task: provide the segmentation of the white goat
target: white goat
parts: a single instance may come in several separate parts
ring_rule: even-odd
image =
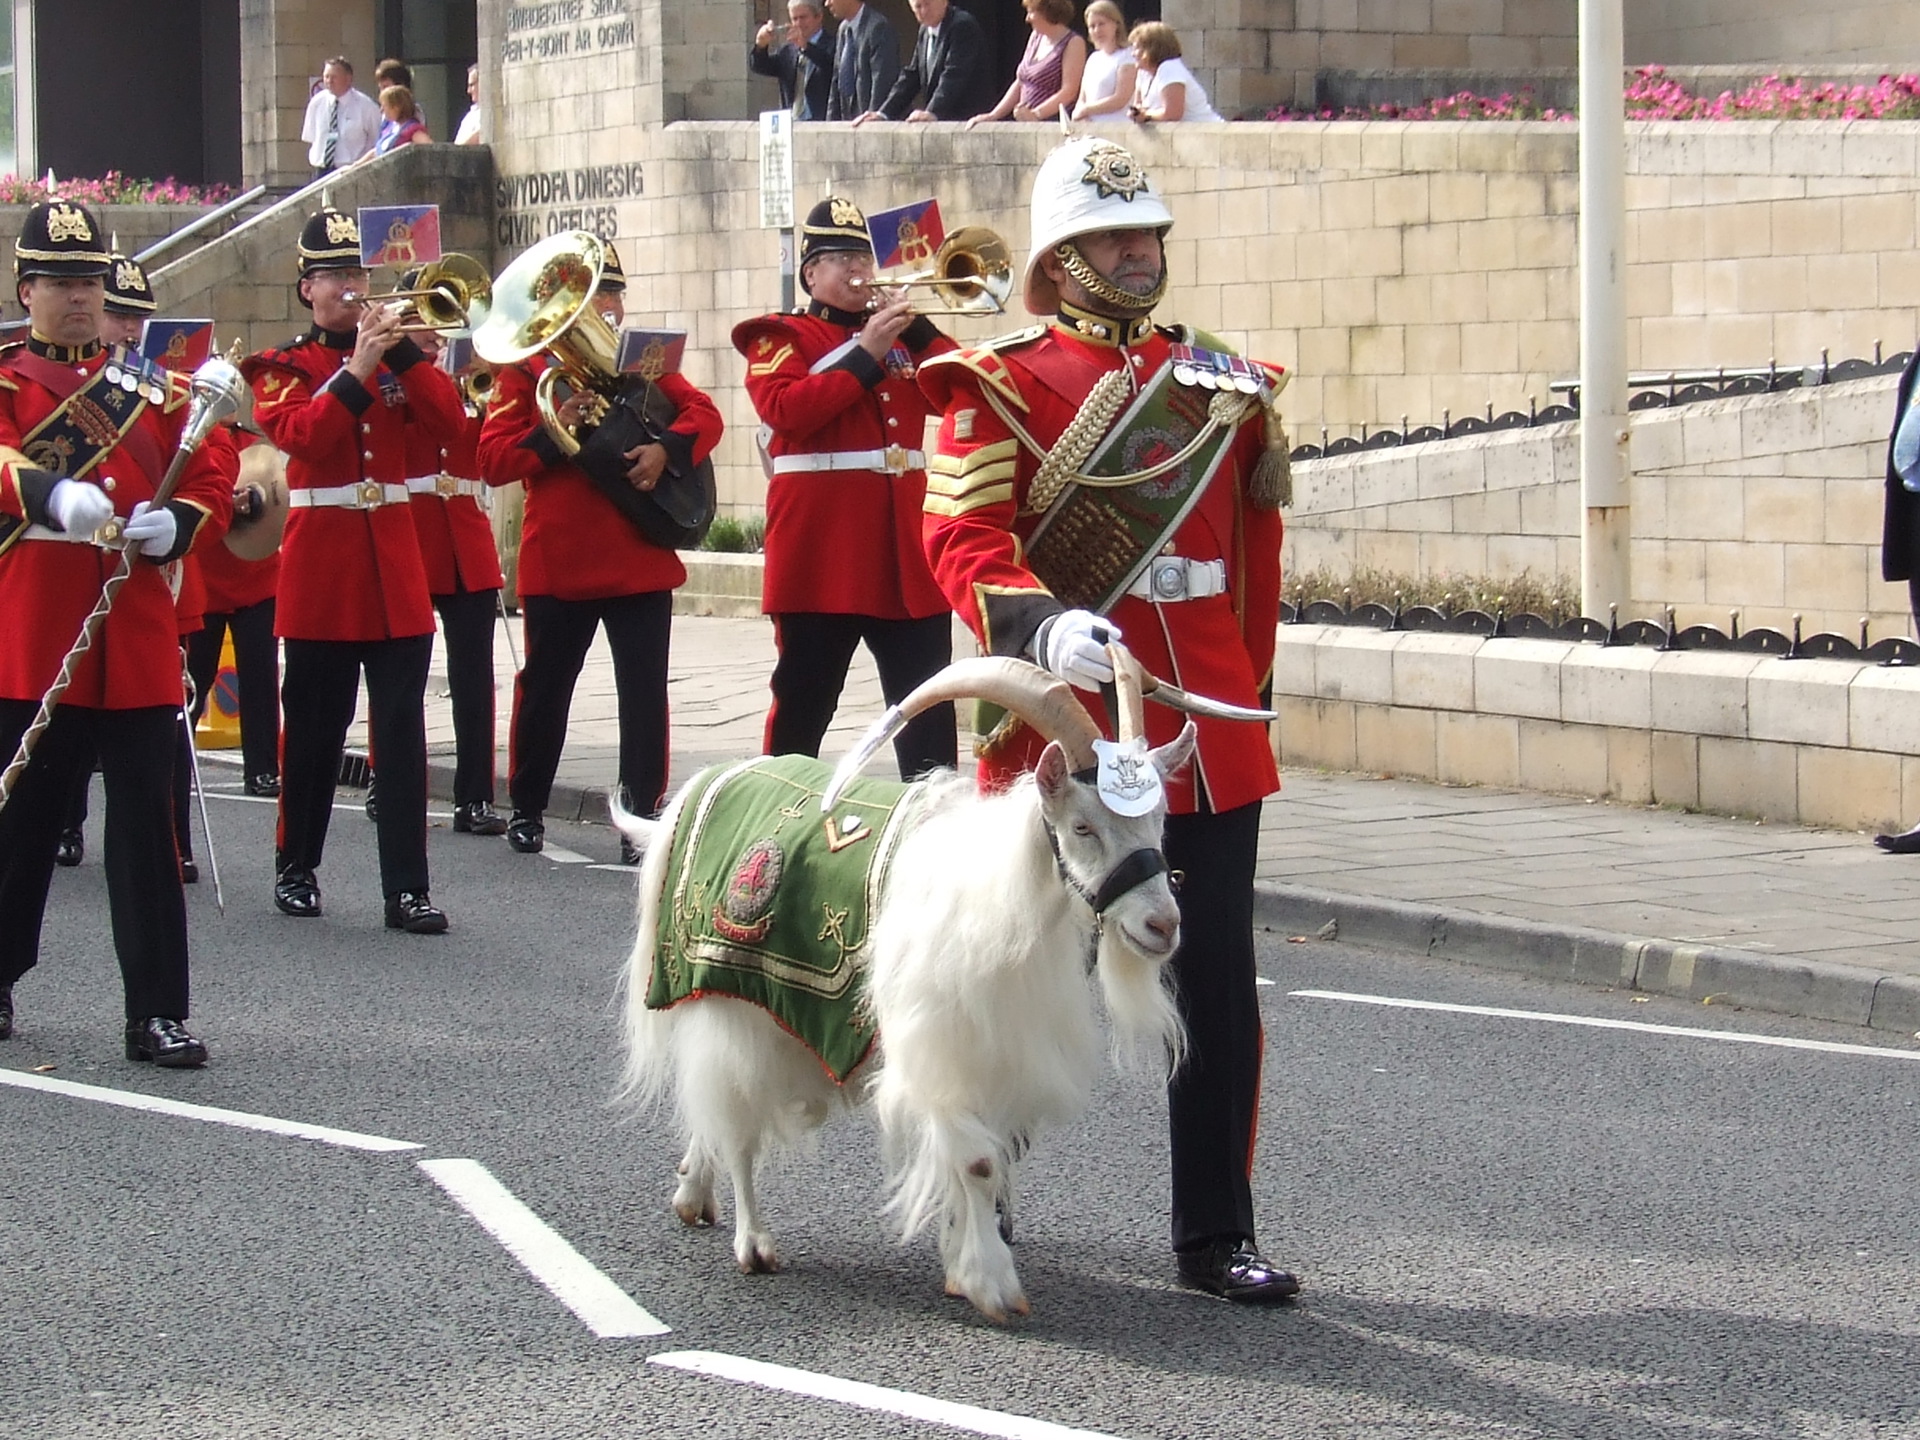
[[[855,957],[880,1042],[840,1087],[812,1052],[755,1003],[703,994],[663,1010],[646,1005],[670,855],[688,791],[654,824],[615,814],[622,831],[648,851],[639,879],[638,932],[626,976],[626,1094],[645,1104],[672,1090],[687,1145],[671,1207],[686,1225],[714,1223],[716,1173],[727,1170],[735,1199],[734,1256],[742,1272],[777,1270],[781,1260],[754,1194],[754,1162],[769,1144],[793,1143],[867,1089],[876,1101],[903,1240],[937,1221],[947,1289],[996,1322],[1029,1309],[995,1213],[1011,1206],[1014,1164],[1030,1139],[1084,1110],[1103,1055],[1094,977],[1113,1026],[1115,1051],[1145,1049],[1162,1063],[1178,1055],[1182,1028],[1164,974],[1179,939],[1178,913],[1160,851],[1166,804],[1158,782],[1190,759],[1194,727],[1154,752],[1129,738],[1140,731],[1138,690],[1123,681],[1121,754],[1138,764],[1137,816],[1114,813],[1093,781],[1098,730],[1064,684],[1019,661],[965,660],[930,681],[874,728],[832,781],[819,769],[826,810],[842,785],[910,716],[941,700],[978,695],[1005,705],[1050,739],[1035,772],[1002,795],[978,796],[970,779],[935,777],[924,813],[896,849],[864,951]]]

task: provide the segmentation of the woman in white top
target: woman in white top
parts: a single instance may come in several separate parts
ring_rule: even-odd
[[[1160,21],[1150,21],[1135,25],[1128,38],[1137,66],[1134,100],[1127,113],[1136,121],[1217,121],[1223,119],[1211,106],[1205,91],[1182,61],[1180,43],[1173,29]]]
[[[1124,18],[1115,0],[1092,0],[1085,11],[1085,24],[1093,48],[1085,63],[1078,100],[1071,113],[1073,120],[1085,120],[1110,115],[1118,119],[1132,101],[1135,81],[1135,67],[1131,52],[1123,46]]]

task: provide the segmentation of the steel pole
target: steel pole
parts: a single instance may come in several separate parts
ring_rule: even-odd
[[[1586,616],[1606,620],[1609,605],[1626,610],[1632,598],[1625,278],[1625,222],[1624,41],[1622,0],[1579,0],[1579,131],[1580,193],[1579,252],[1581,299],[1580,376],[1582,527],[1582,607]]]

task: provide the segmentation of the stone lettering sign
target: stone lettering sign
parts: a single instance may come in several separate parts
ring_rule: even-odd
[[[507,64],[577,58],[633,46],[636,33],[627,0],[543,0],[539,3],[509,5],[501,54]]]
[[[644,194],[643,166],[636,161],[598,166],[502,175],[496,179],[496,242],[502,249],[519,250],[565,230],[585,230],[604,240],[614,240],[618,232],[618,206],[612,203]],[[590,0],[560,0],[564,3],[586,3]]]

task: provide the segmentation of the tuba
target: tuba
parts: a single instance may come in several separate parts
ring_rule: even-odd
[[[644,443],[657,443],[678,415],[672,403],[650,381],[618,372],[618,332],[592,305],[604,269],[605,248],[593,234],[572,230],[552,237],[527,250],[493,281],[490,312],[472,336],[476,354],[494,366],[514,365],[543,354],[548,364],[536,383],[535,404],[541,424],[561,453],[578,466],[649,542],[667,548],[697,548],[716,514],[717,494],[710,458],[679,474],[669,466],[653,491],[638,491],[627,478],[624,452]],[[561,420],[556,392],[563,384],[569,393],[591,396],[584,418],[574,427]]]
[[[925,286],[933,290],[935,299],[918,300],[910,307],[913,314],[1002,314],[1012,288],[1011,252],[1005,241],[991,228],[969,225],[953,232],[941,245],[928,269],[897,278],[875,277],[872,281],[852,280],[856,288],[870,288],[876,292]],[[870,304],[878,306],[878,294]]]

